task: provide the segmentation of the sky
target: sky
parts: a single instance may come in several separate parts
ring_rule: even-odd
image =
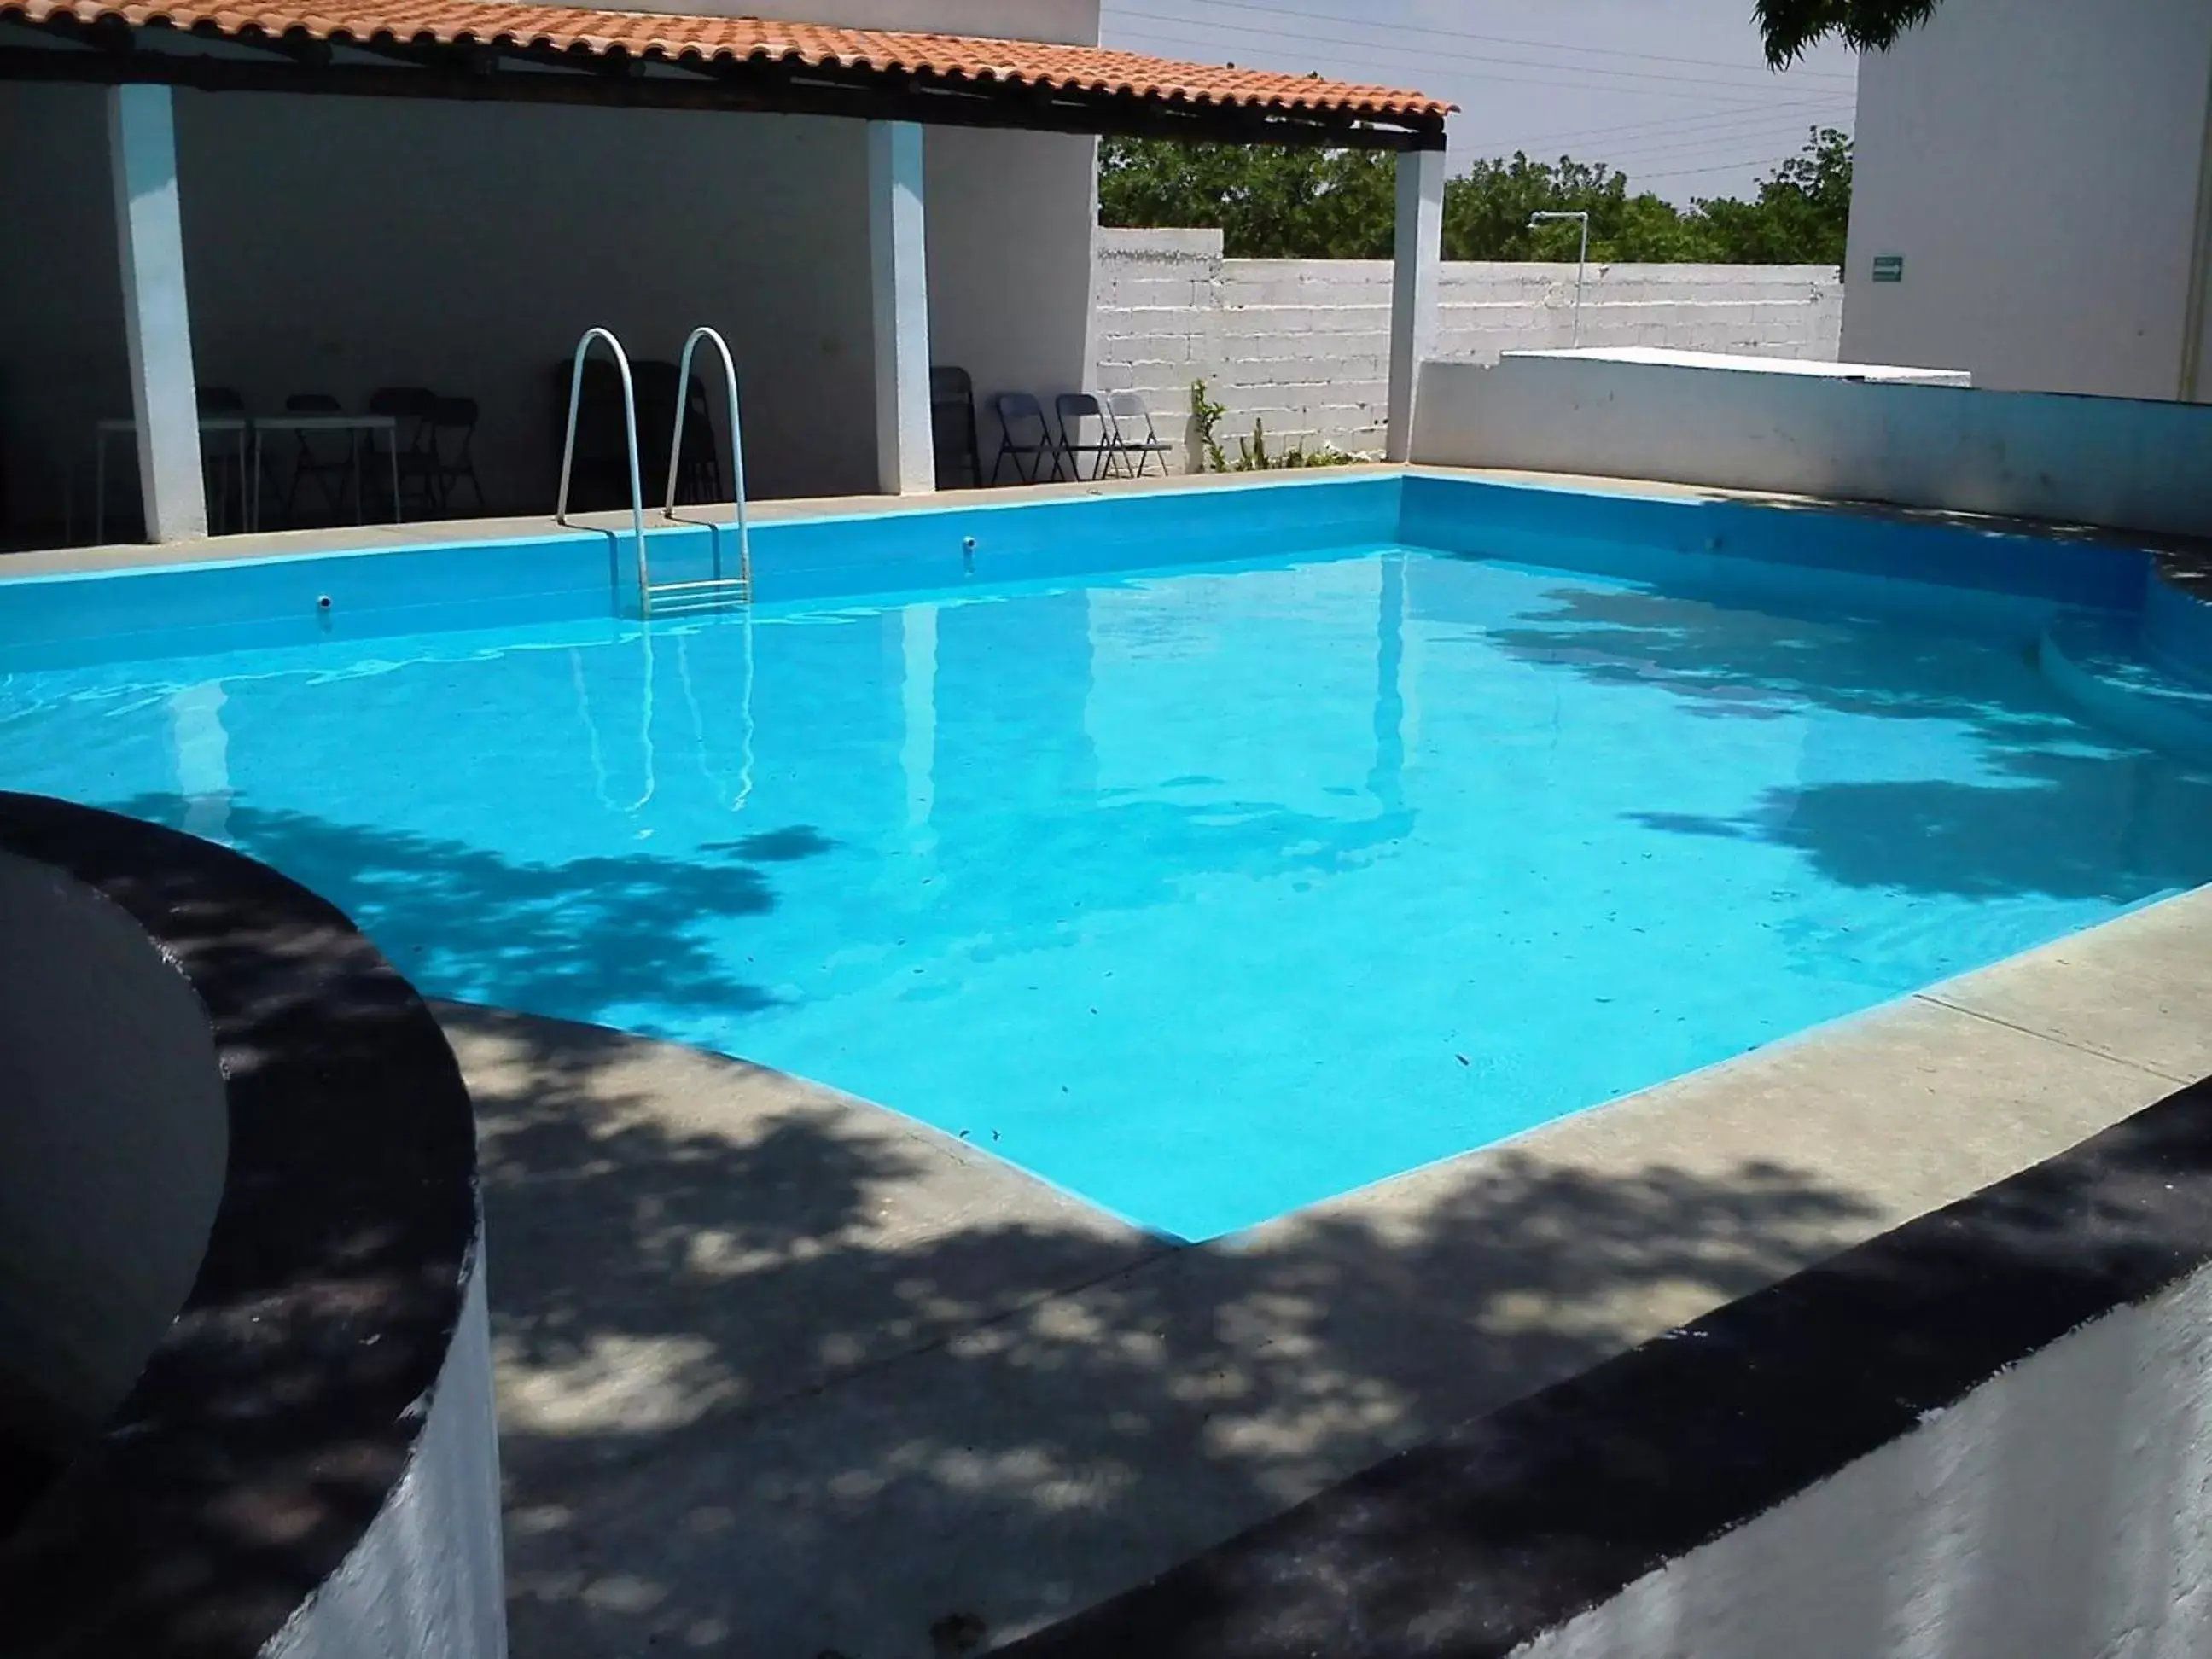
[[[1632,190],[1648,188],[1681,204],[1700,197],[1753,194],[1757,179],[1802,148],[1814,125],[1852,130],[1856,57],[1830,43],[1779,75],[1766,70],[1748,0],[1102,0],[1103,43],[1167,57],[1280,70],[1421,90],[1461,106],[1449,123],[1454,173],[1476,156],[1504,156],[1523,149],[1534,158],[1604,161],[1629,173]]]

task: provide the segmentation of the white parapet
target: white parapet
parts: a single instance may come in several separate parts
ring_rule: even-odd
[[[1970,386],[1973,381],[1969,370],[1851,363],[1797,358],[1650,347],[1589,347],[1507,351],[1500,358],[1559,359],[1726,370],[1743,373],[1791,375],[1882,383]]]
[[[2014,392],[1924,382],[1924,372],[1755,359],[1749,373],[1729,359],[1699,361],[1699,354],[1509,353],[1493,365],[1433,361],[1425,364],[1413,459],[1434,464],[1594,475],[2024,517],[2196,537],[2212,535],[2212,502],[2201,481],[2212,475],[2212,405]]]

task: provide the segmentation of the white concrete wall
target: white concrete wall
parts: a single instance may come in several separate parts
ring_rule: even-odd
[[[1491,364],[1427,364],[1413,456],[1416,461],[1613,476],[2036,518],[2189,535],[2212,535],[2212,406],[1831,379],[1566,356],[1524,356]]]
[[[108,184],[108,139],[101,88],[0,82],[0,547],[24,538],[27,526],[58,537],[63,524],[63,499],[74,475],[81,494],[88,489],[93,421],[131,411],[114,216]],[[132,489],[127,461],[118,500]]]
[[[207,1012],[185,979],[129,915],[103,896],[31,860],[0,854],[0,1401],[19,1411],[31,1401],[47,1423],[27,1426],[64,1436],[95,1432],[129,1391],[194,1283],[222,1191],[229,1145],[228,1106]]]
[[[866,492],[876,478],[864,124],[823,118],[179,93],[177,102],[188,282],[200,383],[239,388],[254,408],[274,409],[293,391],[327,391],[355,407],[378,385],[422,384],[480,400],[477,463],[493,511],[550,511],[556,469],[560,392],[551,374],[587,325],[611,325],[635,356],[673,357],[689,326],[713,322],[729,337],[744,382],[749,484],[761,496]],[[0,173],[0,436],[16,540],[59,539],[72,487],[77,535],[88,535],[92,422],[131,409],[99,89],[0,85],[0,153],[21,161]],[[925,133],[933,359],[969,366],[981,389],[1078,384],[1088,362],[1093,142],[1054,135],[941,128]],[[118,445],[112,503],[131,499],[129,461]]]
[[[2087,1659],[2100,1656],[2180,1659],[2212,1650],[2212,1274],[2202,1273],[2144,1306],[2120,1310],[2063,1338],[1900,1438],[1516,1651],[1527,1659],[1599,1659],[1599,1656],[1693,1654],[1699,1659]]]
[[[1387,410],[1391,267],[1388,261],[1224,260],[1218,230],[1103,230],[1097,235],[1096,387],[1142,392],[1170,441],[1182,443],[1193,380],[1205,378],[1211,395],[1229,408],[1218,430],[1224,441],[1249,433],[1257,416],[1273,437],[1319,439],[1354,452],[1382,452]],[[1581,335],[1588,345],[1646,345],[1816,358],[1836,356],[1842,307],[1835,273],[1827,267],[1594,264],[1588,269]],[[1573,264],[1446,263],[1436,355],[1449,359],[1492,362],[1504,350],[1570,344],[1576,275]],[[1038,385],[1041,393],[1073,386]]]
[[[1092,349],[1092,242],[1096,235],[1095,138],[950,127],[928,129],[924,134],[932,362],[967,368],[975,385],[981,465],[988,469],[999,438],[988,398],[1000,390],[1071,389],[1084,385]]]
[[[2197,204],[2207,143],[2207,93],[2212,89],[2212,7],[2201,0],[1945,0],[1929,23],[1861,61],[1843,356],[1854,360],[1967,368],[1982,386],[2166,398],[2179,395],[2192,260],[2208,256]],[[1905,257],[1902,283],[1874,284],[1871,262],[1883,253]]]

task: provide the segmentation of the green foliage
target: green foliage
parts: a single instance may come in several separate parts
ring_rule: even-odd
[[[1201,469],[1218,472],[1229,470],[1217,433],[1218,423],[1227,412],[1224,405],[1209,399],[1206,380],[1201,378],[1194,381],[1192,390],[1191,421],[1198,443]]]
[[[1755,0],[1754,15],[1762,34],[1769,64],[1779,70],[1792,63],[1818,40],[1834,33],[1856,52],[1886,50],[1900,33],[1927,21],[1935,10],[1936,0]]]
[[[1118,227],[1218,227],[1224,233],[1225,254],[1234,258],[1389,258],[1395,216],[1393,157],[1382,152],[1184,143],[1165,139],[1108,139],[1100,149],[1101,223]]]
[[[1224,405],[1211,399],[1204,379],[1193,382],[1191,398],[1191,417],[1201,458],[1201,470],[1214,472],[1248,472],[1340,465],[1356,463],[1360,458],[1323,442],[1309,450],[1301,441],[1270,453],[1262,420],[1256,418],[1250,440],[1238,439],[1238,455],[1233,462],[1228,459],[1216,434],[1218,423],[1227,412]]]
[[[1850,140],[1838,130],[1816,130],[1802,154],[1783,162],[1773,177],[1760,181],[1755,200],[1747,204],[1731,198],[1698,201],[1692,210],[1703,222],[1707,258],[1731,263],[1843,264],[1851,194],[1852,165]]]
[[[1579,226],[1570,221],[1529,226],[1535,211],[1587,211],[1590,216],[1590,257],[1595,261],[1842,264],[1850,185],[1850,143],[1841,131],[1814,130],[1804,151],[1760,182],[1753,200],[1699,200],[1685,211],[1650,191],[1631,194],[1628,177],[1615,168],[1566,157],[1544,163],[1518,153],[1510,160],[1480,161],[1446,184],[1443,214],[1444,257],[1462,260],[1572,260],[1579,246]],[[1116,227],[1200,226],[1223,228],[1226,254],[1239,258],[1388,258],[1395,210],[1391,159],[1385,154],[1109,139],[1101,149],[1101,223]]]
[[[1249,472],[1340,465],[1356,463],[1358,458],[1323,442],[1309,450],[1300,440],[1272,453],[1267,449],[1263,420],[1256,416],[1250,441],[1239,439],[1239,456],[1225,471]]]

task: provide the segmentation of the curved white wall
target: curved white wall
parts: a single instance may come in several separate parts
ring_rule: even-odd
[[[262,1650],[270,1659],[501,1659],[507,1651],[500,1488],[483,1258],[479,1243],[459,1323],[428,1410],[428,1420],[407,1471],[346,1561]]]
[[[183,978],[133,921],[104,898],[42,865],[0,852],[0,1398],[40,1413],[51,1431],[71,1437],[95,1431],[122,1400],[191,1288],[222,1193],[228,1143],[227,1103],[206,1012]]]
[[[1631,1585],[1607,1602],[1514,1650],[1517,1659],[1613,1659],[1613,1656],[1693,1654],[1701,1659],[2081,1659],[2197,1656],[2212,1650],[2212,1273],[2202,1272],[2144,1305],[2122,1308],[2069,1334],[1837,1474]]]

